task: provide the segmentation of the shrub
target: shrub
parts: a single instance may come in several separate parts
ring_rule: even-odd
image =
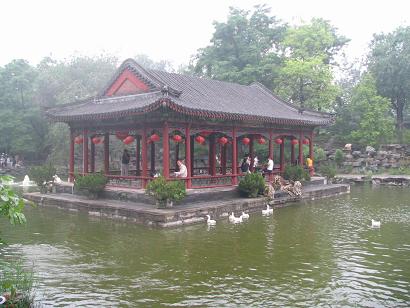
[[[284,173],[284,177],[286,180],[297,181],[301,181],[305,180],[308,181],[310,180],[310,176],[308,171],[303,168],[303,167],[298,165],[296,166],[287,165],[285,168]]]
[[[314,157],[317,162],[318,162],[322,161],[326,159],[326,155],[325,151],[321,148],[319,147],[315,147],[314,150]]]
[[[103,175],[100,173],[96,173],[94,174],[89,174],[82,176],[76,176],[75,178],[75,182],[74,186],[75,190],[80,191],[84,191],[90,195],[91,197],[96,198],[103,192],[105,187],[108,182],[108,178]]]
[[[22,262],[18,261],[14,261],[8,262],[4,260],[0,260],[0,295],[6,295],[7,300],[4,304],[5,307],[33,307],[34,294],[33,293],[33,272],[31,271],[27,272],[22,265]]]
[[[335,153],[335,161],[338,167],[340,167],[342,163],[344,160],[344,153],[341,151],[343,150],[337,149]]]
[[[147,186],[146,192],[149,196],[153,196],[156,200],[159,206],[165,206],[166,202],[169,201],[177,202],[182,200],[186,195],[185,183],[182,181],[167,181],[163,175],[151,181]]]
[[[321,166],[320,171],[321,175],[327,177],[325,178],[331,179],[335,177],[336,173],[336,167],[334,165],[330,164],[326,164]]]
[[[40,189],[43,192],[47,192],[46,185],[47,187],[47,182],[51,182],[54,180],[53,177],[56,173],[56,168],[51,164],[45,164],[47,165],[32,167],[29,171],[29,175],[30,179],[34,181]]]
[[[257,197],[259,193],[261,196],[264,192],[265,186],[265,182],[263,176],[259,173],[248,173],[250,174],[246,174],[245,178],[241,180],[238,186],[239,191],[242,196],[253,198]]]

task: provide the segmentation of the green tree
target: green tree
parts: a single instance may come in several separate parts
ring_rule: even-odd
[[[199,50],[195,57],[191,68],[193,72],[199,75],[222,80],[246,84],[256,81],[263,83],[267,87],[272,88],[277,77],[279,69],[281,65],[281,59],[277,52],[285,31],[286,26],[275,17],[269,15],[270,9],[265,6],[256,6],[254,11],[252,12],[235,8],[231,8],[226,22],[214,22],[215,29],[209,46]]]
[[[374,78],[369,74],[365,74],[359,84],[353,89],[350,110],[350,114],[351,118],[357,121],[357,125],[351,132],[350,136],[352,140],[363,145],[370,145],[374,146],[383,142],[387,142],[394,136],[394,120],[390,112],[390,104],[388,99],[378,95]]]
[[[339,87],[333,83],[333,75],[329,65],[323,63],[323,58],[319,56],[306,59],[293,58],[285,60],[279,80],[278,94],[287,100],[290,100],[303,109],[306,107],[320,111],[330,111],[334,106],[336,98],[340,93]]]
[[[308,107],[313,109],[327,111],[331,110],[335,103],[336,97],[341,94],[339,87],[332,82],[334,78],[330,64],[333,63],[334,58],[348,41],[345,37],[337,34],[337,30],[326,21],[322,19],[312,19],[310,23],[299,26],[288,28],[285,35],[282,48],[285,56],[284,64],[280,72],[279,85],[277,89],[278,93],[284,98],[293,102],[303,108]]]
[[[378,92],[383,96],[389,98],[392,107],[395,112],[396,120],[396,127],[399,139],[402,139],[402,134],[404,118],[404,111],[410,100],[410,27],[400,27],[391,33],[375,35],[370,47],[371,51],[369,55],[369,69],[375,78]]]

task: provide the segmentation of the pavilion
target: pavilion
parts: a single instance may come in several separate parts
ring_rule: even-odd
[[[188,188],[210,187],[236,185],[241,176],[239,150],[253,155],[255,143],[266,146],[268,155],[274,159],[277,173],[283,172],[285,167],[285,144],[290,150],[290,163],[304,164],[303,147],[309,147],[309,157],[313,158],[313,139],[314,129],[332,123],[332,118],[330,114],[298,108],[282,100],[261,84],[255,83],[247,86],[226,82],[142,68],[131,58],[122,63],[113,77],[97,96],[77,102],[47,109],[46,114],[52,121],[68,123],[70,130],[69,177],[73,180],[75,168],[75,145],[82,147],[82,174],[92,173],[96,171],[96,147],[101,145],[103,153],[103,172],[111,179],[127,179],[137,188],[145,187],[148,181],[152,178],[154,170],[159,170],[166,178],[171,180],[177,159],[184,158],[189,176],[184,179]],[[117,138],[133,150],[133,163],[135,167],[128,176],[119,176],[118,171],[110,169],[110,138]],[[195,162],[198,150],[202,154],[206,152],[206,158],[201,167]],[[276,146],[277,157],[273,157]]]

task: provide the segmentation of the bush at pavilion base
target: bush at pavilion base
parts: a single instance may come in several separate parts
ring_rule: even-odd
[[[29,175],[30,179],[34,181],[40,189],[41,193],[47,193],[47,186],[51,181],[51,184],[54,180],[53,176],[56,174],[56,168],[51,164],[45,164],[47,165],[32,167],[29,171]]]
[[[259,195],[263,195],[265,188],[265,181],[263,177],[260,173],[248,173],[239,183],[238,188],[240,195],[244,197],[255,198]]]
[[[295,166],[291,166],[289,165],[285,167],[284,173],[284,177],[286,180],[297,181],[310,181],[310,176],[308,170],[306,170],[301,166],[297,165]]]
[[[94,173],[96,174],[89,174],[81,176],[76,176],[75,178],[74,189],[76,192],[84,193],[90,197],[93,198],[98,198],[104,190],[106,185],[108,182],[108,178],[103,175],[99,173]]]
[[[186,194],[185,183],[182,181],[166,181],[165,177],[161,176],[154,179],[147,185],[146,192],[148,195],[154,197],[157,203],[157,206],[160,207],[172,206],[173,202],[178,202],[185,198]]]

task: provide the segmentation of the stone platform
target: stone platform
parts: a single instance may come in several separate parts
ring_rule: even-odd
[[[233,211],[238,217],[242,211],[250,213],[257,212],[266,207],[267,202],[265,198],[239,198],[235,187],[204,190],[188,190],[187,197],[182,204],[177,204],[173,208],[157,209],[151,199],[148,204],[145,199],[137,199],[143,195],[143,190],[120,190],[111,188],[107,189],[107,195],[116,194],[123,196],[124,200],[106,199],[91,200],[84,196],[75,195],[68,193],[42,194],[37,192],[24,194],[25,198],[43,206],[55,207],[72,211],[80,211],[95,216],[119,219],[151,226],[166,227],[172,227],[205,222],[207,213],[215,220],[226,218]],[[304,186],[301,198],[292,198],[282,192],[275,194],[275,198],[272,204],[274,208],[286,206],[290,203],[302,200],[313,200],[319,198],[338,195],[350,192],[350,186],[343,184],[326,185],[322,184]]]

